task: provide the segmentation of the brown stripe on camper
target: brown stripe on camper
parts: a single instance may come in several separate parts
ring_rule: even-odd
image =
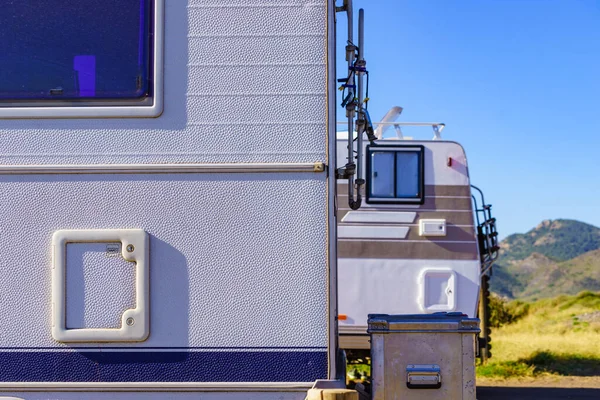
[[[388,208],[384,209],[371,207],[365,207],[358,210],[369,211],[379,211],[384,212],[388,211],[397,212],[413,212],[417,214],[412,224],[418,224],[418,219],[445,219],[447,225],[466,225],[473,226],[474,222],[472,212],[466,211],[450,211],[446,210],[442,211],[420,211],[416,208],[410,209]],[[352,210],[340,208],[337,211],[338,222],[342,222],[343,217]],[[375,223],[368,223],[359,223],[362,225],[372,225]],[[399,226],[404,224],[395,224]]]
[[[414,226],[410,227],[409,232],[405,240],[420,240],[433,242],[454,241],[471,241],[473,242],[477,240],[475,235],[475,231],[473,227],[462,227],[450,225],[446,225],[446,236],[420,236],[418,226]]]
[[[407,236],[402,239],[394,239],[399,241],[408,240],[413,240],[434,242],[453,241],[459,241],[463,242],[468,241],[473,242],[477,240],[474,227],[472,226],[462,226],[446,225],[446,236],[419,236],[419,227],[413,224],[409,229]],[[376,223],[340,223],[339,226],[385,226],[384,224]],[[402,224],[387,224],[387,226],[407,226]],[[365,241],[372,240],[378,240],[376,239],[366,239],[360,239]]]
[[[475,242],[471,243],[456,243],[424,241],[412,242],[404,242],[400,240],[396,241],[352,240],[338,239],[338,258],[362,258],[385,259],[432,259],[455,260],[477,260],[477,245]]]
[[[422,209],[426,210],[429,209],[452,210],[472,210],[472,199],[469,197],[426,197],[423,205],[413,208],[413,210]],[[368,211],[372,209],[371,207],[387,207],[402,208],[403,205],[399,204],[370,204],[361,209]],[[347,207],[347,201],[348,195],[346,194],[338,193],[338,199],[339,207],[342,208]]]
[[[471,190],[470,186],[466,185],[425,185],[425,196],[462,196],[471,197]]]
[[[425,196],[447,196],[470,197],[471,195],[471,190],[470,186],[466,185],[425,185]],[[348,187],[347,182],[343,181],[338,181],[337,186],[338,192],[338,196],[342,194],[347,195]]]

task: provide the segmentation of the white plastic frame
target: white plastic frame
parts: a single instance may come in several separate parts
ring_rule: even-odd
[[[55,340],[61,342],[137,342],[146,340],[150,333],[149,316],[149,241],[148,234],[142,229],[108,229],[106,230],[59,230],[54,233],[52,241],[53,248],[52,269],[52,335]],[[108,242],[122,242],[122,255],[125,260],[136,263],[136,278],[135,282],[136,300],[136,308],[126,310],[121,317],[121,328],[116,329],[112,328],[102,329],[94,328],[66,329],[66,244],[71,243],[106,243]]]
[[[53,106],[35,106],[17,107],[10,106],[0,107],[0,119],[60,118],[108,118],[113,117],[130,118],[159,117],[163,111],[164,99],[163,78],[164,48],[164,34],[165,0],[154,0],[153,42],[152,46],[153,62],[153,79],[154,85],[151,105],[109,105]]]

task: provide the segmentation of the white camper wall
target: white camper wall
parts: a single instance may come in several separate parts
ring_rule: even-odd
[[[166,0],[165,5],[164,111],[160,118],[3,120],[0,126],[0,164],[174,163],[309,162],[326,162],[326,2],[312,0],[272,1],[242,0]]]
[[[370,348],[366,331],[368,314],[382,313],[395,314],[417,314],[443,311],[464,313],[473,318],[477,313],[481,266],[474,218],[467,159],[464,149],[456,142],[437,140],[422,141],[389,139],[376,141],[381,146],[424,146],[423,204],[388,204],[368,203],[365,196],[360,210],[349,210],[347,181],[338,179],[338,269],[339,313],[345,315],[345,320],[340,321],[340,347],[345,348]],[[420,232],[420,221],[443,221],[444,235],[425,235]],[[345,142],[338,141],[338,166],[345,164]]]
[[[276,162],[294,166],[327,162],[327,16],[328,2],[312,0],[166,0],[164,18],[164,111],[159,118],[61,118],[59,108],[52,119],[0,119],[0,213],[2,244],[0,287],[0,348],[0,389],[23,398],[76,398],[60,390],[86,390],[86,382],[106,383],[100,388],[90,383],[89,390],[117,390],[119,398],[130,396],[111,382],[130,382],[136,390],[155,392],[158,382],[173,382],[163,387],[178,390],[214,391],[214,398],[255,398],[246,391],[291,392],[285,398],[300,398],[314,380],[328,378],[333,329],[329,332],[327,234],[329,218],[326,171],[278,172]],[[53,232],[63,229],[120,229],[143,228],[150,236],[150,337],[141,343],[59,343],[51,337],[51,243]],[[238,164],[237,173],[208,172],[211,163]],[[176,169],[145,174],[143,164],[169,164]],[[265,163],[269,173],[242,173],[251,163]],[[81,285],[99,288],[108,283],[97,277],[89,282],[80,274]],[[110,165],[122,164],[120,174],[110,174]],[[94,173],[94,165],[107,165],[105,174]],[[176,170],[181,163],[192,164],[191,170]],[[228,391],[211,381],[232,385]]]

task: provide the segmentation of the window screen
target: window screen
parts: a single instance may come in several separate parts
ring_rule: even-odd
[[[3,2],[0,14],[0,102],[9,103],[17,102],[63,100],[75,101],[79,100],[92,101],[99,99],[138,100],[152,95],[151,78],[151,33],[152,0],[20,0]]]
[[[367,202],[374,203],[413,203],[422,204],[424,197],[423,193],[424,187],[424,150],[422,146],[407,146],[403,147],[393,146],[368,146],[368,195]]]

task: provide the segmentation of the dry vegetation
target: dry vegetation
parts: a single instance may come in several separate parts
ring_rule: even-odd
[[[477,366],[478,377],[503,379],[516,377],[525,378],[561,376],[584,376],[588,377],[600,375],[600,343],[598,339],[600,332],[600,293],[586,291],[574,296],[560,296],[529,303],[515,301],[508,303],[495,299],[493,312],[495,328],[492,335],[492,359],[485,365]]]

